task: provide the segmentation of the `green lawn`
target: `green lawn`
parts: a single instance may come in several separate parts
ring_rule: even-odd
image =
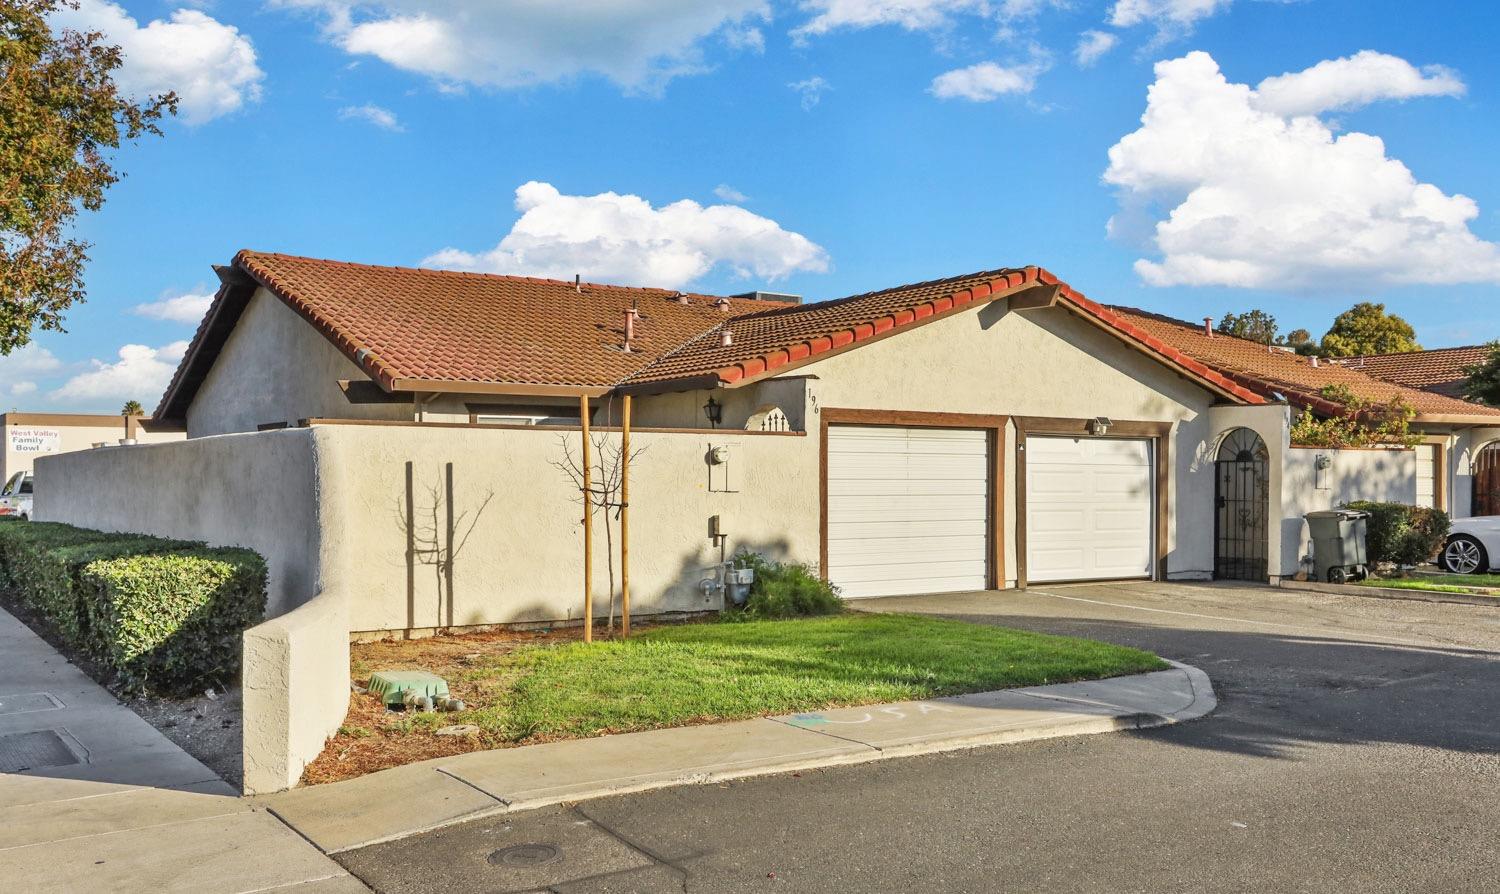
[[[1435,574],[1391,579],[1369,578],[1358,583],[1363,586],[1416,590],[1432,592],[1464,593],[1487,595],[1482,589],[1500,587],[1500,575],[1465,575]],[[1482,588],[1478,592],[1473,588]]]
[[[1169,665],[1150,653],[1104,643],[924,617],[851,613],[805,620],[694,624],[654,628],[628,640],[527,646],[505,654],[478,657],[451,671],[450,684],[471,694],[471,708],[461,714],[403,716],[400,722],[410,731],[455,723],[478,724],[489,741],[541,741],[874,703],[1106,677],[1163,669]]]

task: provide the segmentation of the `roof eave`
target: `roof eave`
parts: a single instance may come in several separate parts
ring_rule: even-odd
[[[506,382],[485,382],[416,378],[399,378],[391,380],[389,391],[396,392],[487,395],[586,397],[592,398],[604,396],[612,390],[609,386]]]

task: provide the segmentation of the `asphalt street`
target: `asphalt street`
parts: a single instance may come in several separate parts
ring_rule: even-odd
[[[1133,645],[1200,667],[1214,680],[1221,706],[1205,719],[1175,727],[1011,745],[609,798],[477,821],[338,856],[348,869],[381,892],[931,891],[1184,892],[1249,891],[1500,892],[1500,608],[1380,600],[1236,586],[1132,583],[872,600],[861,609],[926,613]]]

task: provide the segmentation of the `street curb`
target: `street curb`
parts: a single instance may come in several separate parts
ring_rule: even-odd
[[[1500,607],[1500,597],[1471,594],[1375,587],[1306,581],[1281,581],[1278,586],[1283,589],[1391,600],[1471,605],[1490,607]]]
[[[468,786],[497,801],[492,805],[328,849],[275,803],[275,795],[256,798],[276,817],[330,855],[343,853],[486,817],[599,798],[682,786],[714,784],[736,780],[817,769],[864,764],[883,760],[1058,738],[1164,727],[1201,718],[1216,709],[1217,701],[1209,676],[1196,667],[1168,660],[1169,665],[1185,674],[1191,694],[1191,702],[1169,713],[1125,712],[1106,715],[1087,715],[1015,728],[884,747],[852,742],[816,729],[793,725],[766,716],[758,720],[853,745],[846,752],[790,759],[774,757],[729,769],[685,771],[677,775],[606,780],[591,788],[506,801],[436,764],[440,759],[432,761],[431,771]],[[1004,690],[1042,700],[1066,702],[1072,699],[1045,693]]]

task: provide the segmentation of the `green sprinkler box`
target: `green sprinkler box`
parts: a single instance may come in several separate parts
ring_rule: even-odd
[[[419,695],[425,695],[435,700],[440,697],[447,697],[449,693],[446,681],[437,675],[424,671],[379,671],[371,675],[369,691],[382,699],[387,708],[401,708],[405,707],[404,696],[407,691],[413,691]]]

